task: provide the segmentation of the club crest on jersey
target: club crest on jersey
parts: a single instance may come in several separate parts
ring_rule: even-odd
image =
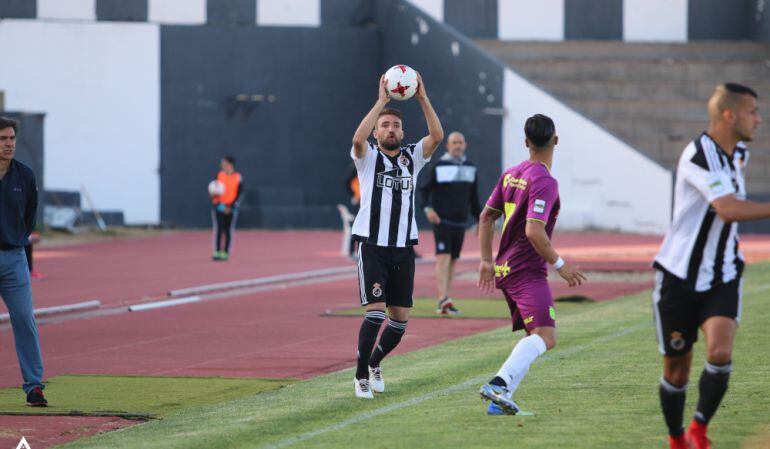
[[[398,169],[392,169],[392,170],[381,172],[377,174],[376,181],[377,186],[381,188],[387,188],[399,191],[407,191],[412,189],[413,185],[413,178],[410,176],[401,176],[401,171]]]
[[[372,295],[377,298],[381,297],[382,293],[381,284],[377,283],[376,282],[373,286]]]
[[[400,164],[406,167],[407,167],[410,165],[410,161],[408,157],[404,154],[402,153],[399,159]]]

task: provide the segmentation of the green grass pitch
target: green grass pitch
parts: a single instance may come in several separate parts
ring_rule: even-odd
[[[557,348],[537,360],[515,396],[521,406],[537,415],[532,417],[485,416],[486,404],[479,399],[477,388],[494,374],[522,333],[512,334],[506,324],[499,329],[388,359],[382,364],[388,391],[371,401],[359,400],[353,397],[352,370],[345,370],[221,404],[196,406],[168,413],[163,420],[154,420],[122,431],[101,435],[63,446],[69,448],[273,448],[428,448],[451,447],[474,448],[665,448],[665,428],[658,404],[657,387],[662,368],[655,339],[649,292],[602,303],[589,303],[559,311]],[[758,447],[770,440],[770,353],[766,323],[770,321],[770,264],[749,265],[744,290],[743,321],[738,334],[734,357],[734,371],[726,398],[711,425],[710,436],[719,449]],[[703,341],[698,342],[685,420],[691,418],[697,395],[697,379],[703,363]]]

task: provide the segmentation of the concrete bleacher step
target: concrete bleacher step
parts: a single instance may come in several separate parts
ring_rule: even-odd
[[[687,80],[680,81],[666,80],[640,80],[630,83],[624,79],[618,80],[606,79],[591,81],[591,80],[575,83],[574,79],[550,79],[548,80],[536,80],[539,86],[550,92],[558,92],[561,99],[598,97],[610,99],[621,99],[636,100],[640,98],[669,100],[673,98],[679,98],[698,101],[703,106],[717,83],[713,80],[703,80],[699,81]],[[770,92],[770,79],[753,82],[751,86],[759,92]]]
[[[721,64],[704,61],[671,61],[667,62],[615,60],[598,61],[594,60],[561,60],[504,61],[517,67],[524,66],[527,77],[533,81],[563,79],[568,78],[581,81],[605,80],[664,81],[708,81],[716,79],[740,80],[744,82],[767,80],[770,76],[770,64],[753,61],[740,61]]]
[[[480,39],[476,41],[489,52],[504,60],[532,60],[563,59],[631,61],[678,59],[690,61],[708,61],[706,62],[745,60],[770,59],[770,46],[760,43],[736,41],[729,42],[713,41],[706,41],[682,43],[630,43],[619,41],[567,41],[556,44],[552,42],[516,42]]]
[[[515,71],[668,169],[673,169],[684,146],[708,126],[706,103],[716,84],[725,81],[743,82],[755,88],[760,95],[759,111],[770,111],[770,45],[751,42],[693,42],[681,44],[627,43],[615,41],[515,42],[478,40],[479,45],[507,64]],[[752,150],[748,182],[749,193],[770,193],[770,125],[763,122],[750,146]]]

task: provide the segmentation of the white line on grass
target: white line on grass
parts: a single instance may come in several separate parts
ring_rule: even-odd
[[[370,411],[355,415],[347,419],[316,430],[301,434],[258,447],[258,449],[279,449],[299,443],[333,431],[339,430],[347,427],[390,412],[412,406],[417,404],[479,385],[489,379],[489,375],[485,374],[452,386],[404,401],[395,403]],[[535,362],[544,362],[556,357],[567,357],[584,351],[598,344],[613,340],[643,329],[651,328],[651,324],[645,322],[627,328],[621,331],[594,339],[589,342],[554,353],[549,353],[539,358]]]

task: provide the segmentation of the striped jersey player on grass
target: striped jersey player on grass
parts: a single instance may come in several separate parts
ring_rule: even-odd
[[[757,106],[757,93],[749,87],[732,83],[718,85],[708,103],[709,128],[684,149],[677,166],[672,224],[655,259],[656,279],[653,302],[659,348],[663,356],[663,375],[660,380],[659,393],[663,415],[669,432],[669,446],[674,449],[707,449],[711,448],[706,429],[726,393],[732,368],[733,345],[741,314],[743,256],[739,249],[738,222],[770,218],[770,203],[760,203],[746,200],[746,185],[744,175],[749,154],[744,142],[752,141],[757,127],[761,121]],[[682,427],[685,402],[693,354],[692,349],[701,328],[706,340],[706,362],[697,387],[699,396],[695,415],[686,433]]]
[[[553,121],[545,115],[537,114],[527,119],[525,126],[525,145],[529,148],[530,158],[504,172],[481,213],[479,224],[481,251],[478,286],[484,293],[491,293],[495,286],[502,291],[510,309],[514,331],[524,328],[527,335],[518,342],[494,378],[480,389],[481,396],[491,401],[488,408],[489,415],[516,414],[521,410],[511,398],[536,358],[556,345],[554,300],[547,281],[547,263],[553,266],[571,288],[588,279],[578,268],[566,263],[552,246],[550,240],[560,208],[557,180],[550,173],[554,149],[558,142]],[[496,260],[492,259],[492,243],[494,224],[500,216],[504,216],[501,240]]]
[[[417,245],[418,233],[415,218],[415,189],[418,174],[428,161],[444,137],[443,129],[427,95],[422,79],[418,74],[418,89],[415,95],[425,116],[429,133],[417,143],[402,146],[404,131],[401,112],[385,107],[390,100],[387,89],[387,80],[382,75],[379,85],[379,96],[375,104],[359,125],[353,137],[351,155],[355,163],[361,188],[361,204],[353,225],[353,236],[359,243],[358,261],[360,300],[366,314],[359,330],[357,368],[355,378],[355,396],[371,400],[374,392],[382,393],[385,389],[379,362],[398,345],[407,328],[409,310],[412,306],[415,268],[415,253],[412,245]],[[386,319],[386,307],[388,311],[388,323],[375,346],[381,325]],[[371,134],[376,141],[376,146],[367,140]]]

